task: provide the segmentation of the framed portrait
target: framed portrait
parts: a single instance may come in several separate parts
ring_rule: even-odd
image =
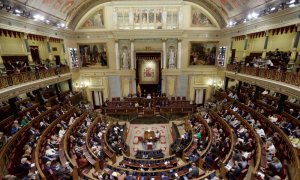
[[[79,44],[79,51],[80,59],[82,67],[96,66],[103,67],[108,67],[107,44],[105,43],[93,43],[89,44]]]
[[[139,70],[139,76],[140,84],[158,84],[159,82],[159,61],[157,60],[139,60],[138,66]]]
[[[191,16],[191,26],[196,27],[204,27],[208,26],[209,27],[214,26],[211,21],[207,16],[203,14],[201,10],[198,8],[192,7]]]
[[[215,65],[215,63],[217,56],[217,48],[219,43],[217,42],[190,42],[190,65]]]

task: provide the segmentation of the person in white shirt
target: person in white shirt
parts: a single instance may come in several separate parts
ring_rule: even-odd
[[[265,90],[261,93],[264,95],[269,94],[268,90]]]
[[[265,133],[263,129],[259,127],[256,129],[257,134],[261,137],[265,137]]]
[[[68,125],[70,126],[71,125],[75,122],[75,118],[73,117],[71,117]]]
[[[267,159],[268,161],[272,161],[272,159],[276,152],[276,149],[274,145],[271,141],[267,141],[266,144],[267,155]]]
[[[278,118],[276,115],[277,114],[273,114],[271,117],[270,115],[268,119],[273,123],[277,122]]]
[[[50,146],[46,146],[46,149],[45,154],[50,157],[58,157],[59,156],[57,151],[55,151],[55,150],[50,148]]]
[[[59,136],[58,134],[59,138],[62,138],[64,135],[66,131],[65,130],[65,129],[61,127],[59,131]]]

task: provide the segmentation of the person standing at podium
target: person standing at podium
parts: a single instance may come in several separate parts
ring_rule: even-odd
[[[155,132],[155,136],[156,140],[159,140],[160,136],[160,132],[158,130]]]

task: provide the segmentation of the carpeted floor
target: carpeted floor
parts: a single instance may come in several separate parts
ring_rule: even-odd
[[[160,139],[154,143],[153,148],[153,150],[157,150],[162,149],[164,154],[169,157],[169,147],[173,140],[171,136],[170,125],[168,124],[150,124],[152,125],[144,124],[131,124],[129,127],[129,133],[126,142],[130,147],[130,153],[133,157],[135,155],[137,150],[147,150],[147,148],[144,144],[143,142],[144,134],[145,131],[152,131],[156,132],[158,130],[160,133]]]

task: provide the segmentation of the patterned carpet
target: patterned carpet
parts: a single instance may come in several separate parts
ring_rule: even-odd
[[[131,124],[129,127],[129,133],[126,142],[130,147],[130,153],[133,157],[135,155],[137,150],[147,150],[147,148],[145,144],[144,146],[143,140],[145,131],[152,131],[156,132],[158,130],[160,133],[160,139],[154,143],[153,148],[153,150],[157,150],[162,149],[164,154],[169,157],[169,146],[173,141],[172,137],[171,136],[170,125],[168,124],[150,124],[152,125],[146,124]]]

